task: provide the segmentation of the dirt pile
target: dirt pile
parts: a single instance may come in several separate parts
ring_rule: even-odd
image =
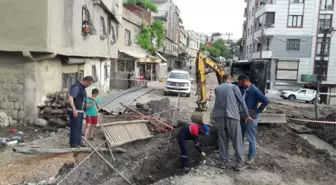
[[[322,184],[327,185],[333,185],[336,179],[335,175],[335,162],[331,160],[329,155],[324,151],[318,150],[301,137],[293,133],[288,129],[284,127],[272,127],[260,126],[258,133],[257,157],[253,166],[248,166],[243,172],[238,173],[229,168],[224,170],[216,167],[219,162],[219,153],[215,152],[207,157],[207,161],[205,165],[201,165],[186,175],[180,176],[175,176],[158,181],[153,185],[168,185],[172,184],[179,185],[191,185],[198,184],[215,185],[219,184],[238,185],[267,185],[272,184],[291,185],[295,185],[299,184],[304,185]],[[229,151],[231,164],[234,165],[233,151]],[[245,145],[245,151],[247,151],[248,145]]]
[[[317,136],[328,143],[336,147],[336,124],[315,123],[314,123],[310,123],[306,124],[307,127],[313,129],[315,135]],[[336,112],[329,115],[325,118],[322,120],[329,121],[336,121]]]
[[[170,105],[170,100],[167,98],[162,98],[164,99],[152,100],[146,103],[137,103],[136,106],[139,111],[145,115],[157,117],[158,118],[164,122],[169,124],[173,124],[173,122],[175,126],[175,123],[173,119],[174,107]]]
[[[147,185],[155,182],[161,179],[176,175],[180,175],[184,172],[178,170],[180,165],[179,150],[175,137],[168,143],[169,134],[165,134],[146,141],[140,141],[125,145],[122,147],[128,151],[122,154],[115,154],[117,161],[114,163],[115,167],[131,181],[138,185]],[[106,165],[104,161],[95,154],[81,166],[68,178],[61,184],[82,185],[90,184],[105,185],[114,184],[123,185],[128,184]],[[200,154],[195,150],[191,142],[189,147],[190,153],[190,163],[192,166],[196,166],[200,164],[201,158]],[[213,150],[213,144],[214,140],[201,140],[201,144],[203,145],[206,152],[210,154]],[[64,177],[73,167],[66,166],[59,172],[59,177]],[[87,154],[80,154],[77,162],[81,161]],[[106,152],[103,156],[107,159],[112,159]]]
[[[38,105],[40,109],[40,118],[45,120],[47,121],[49,125],[53,126],[64,127],[66,126],[69,120],[67,113],[68,90],[64,89],[61,91],[53,93],[49,93],[47,96],[42,98]],[[43,120],[39,120],[40,123]]]

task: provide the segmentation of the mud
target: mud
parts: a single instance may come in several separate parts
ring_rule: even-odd
[[[176,175],[181,175],[184,173],[179,170],[180,165],[179,150],[177,142],[175,138],[176,132],[171,135],[173,139],[168,143],[169,134],[165,135],[157,136],[151,140],[135,142],[135,143],[123,146],[129,152],[122,154],[115,154],[117,161],[115,167],[131,181],[138,185],[147,185],[164,178]],[[102,185],[115,184],[122,185],[127,184],[124,180],[115,173],[105,163],[99,156],[93,155],[90,159],[77,169],[70,177],[65,180],[62,184],[85,185],[93,184]],[[202,160],[200,155],[193,146],[191,142],[188,148],[190,151],[190,165],[194,167],[199,165]],[[215,137],[212,136],[201,140],[201,144],[204,151],[210,154],[213,152],[214,148]],[[58,178],[64,177],[72,168],[74,166],[65,166],[60,172]],[[78,162],[86,156],[82,155],[77,157]],[[108,159],[112,158],[108,155],[104,155]]]
[[[189,174],[182,176],[176,176],[158,181],[153,185],[168,185],[172,184],[179,185],[192,185],[197,184],[216,185],[220,184],[237,185],[267,185],[271,184],[292,185],[314,185],[312,184],[330,185],[334,184],[336,178],[334,174],[336,173],[335,166],[335,162],[331,160],[329,154],[322,150],[318,150],[303,139],[285,127],[270,127],[260,126],[258,132],[257,157],[253,166],[248,166],[242,173],[237,173],[230,168],[223,170],[216,167],[219,162],[219,154],[216,152],[210,155],[207,159],[208,162],[204,165],[200,165],[197,169],[192,170]],[[231,161],[234,159],[231,153]]]

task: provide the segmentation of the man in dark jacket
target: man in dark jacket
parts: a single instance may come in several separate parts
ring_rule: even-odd
[[[130,70],[127,77],[128,81],[128,88],[131,88],[131,84],[132,80],[131,80],[133,76],[133,72],[134,71]]]
[[[244,142],[244,137],[245,133],[247,134],[249,143],[249,151],[248,158],[246,162],[247,164],[251,164],[255,161],[254,160],[256,152],[256,134],[259,116],[259,115],[266,107],[269,103],[268,99],[266,97],[256,86],[252,84],[248,76],[244,75],[240,75],[238,78],[238,82],[239,86],[244,88],[244,91],[243,96],[247,106],[249,114],[255,122],[245,121],[241,122],[241,127],[243,139]]]
[[[181,168],[184,170],[189,170],[188,165],[188,152],[187,145],[186,141],[189,140],[193,141],[194,144],[196,148],[201,154],[204,157],[206,157],[206,155],[202,150],[199,143],[199,135],[209,135],[209,128],[208,126],[203,124],[204,125],[199,126],[198,124],[191,124],[180,129],[179,133],[178,134],[178,142],[180,147],[181,155]]]
[[[89,87],[94,81],[93,77],[91,76],[87,76],[83,78],[81,82],[77,81],[74,85],[72,85],[70,89],[68,103],[69,103],[68,112],[70,119],[70,147],[74,148],[77,147],[84,146],[82,142],[82,127],[84,114],[86,107],[86,105],[85,107],[87,95],[85,89],[85,88]]]

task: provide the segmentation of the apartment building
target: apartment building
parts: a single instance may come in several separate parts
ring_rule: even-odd
[[[153,18],[156,19],[162,20],[165,24],[165,30],[166,38],[164,43],[164,47],[159,51],[162,53],[163,57],[167,59],[168,67],[174,68],[175,62],[177,59],[179,51],[179,44],[180,22],[180,11],[178,7],[176,6],[172,0],[149,0],[153,3],[158,7],[158,13],[153,13]]]
[[[187,36],[188,34],[187,43],[187,53],[189,56],[190,63],[194,63],[196,59],[198,51],[199,51],[201,42],[200,37],[194,34],[196,32],[189,30],[187,30]]]
[[[336,92],[335,83],[336,85],[336,55],[333,54],[336,49],[336,37],[328,36],[329,40],[326,59],[322,64],[320,61],[320,50],[322,39],[322,35],[318,28],[329,28],[334,25],[333,16],[335,12],[334,4],[334,0],[244,0],[247,4],[244,13],[246,19],[243,25],[243,58],[251,60],[262,59],[270,61],[270,79],[270,89],[290,89],[297,88],[305,84],[309,85],[304,76],[316,74],[323,68],[323,83],[322,92],[329,93]],[[329,95],[321,97],[324,103],[335,103],[336,99]]]
[[[179,53],[181,54],[186,52],[187,48],[187,42],[188,36],[183,26],[180,26],[179,41]]]
[[[99,88],[102,93],[107,92],[110,88],[110,73],[111,65],[118,56],[117,44],[119,24],[121,20],[116,16],[122,6],[120,0],[110,0],[92,1],[78,0],[74,1],[62,0],[18,0],[14,1],[6,0],[0,1],[0,17],[7,17],[2,20],[0,31],[0,75],[1,79],[0,83],[2,91],[0,102],[1,107],[0,112],[4,112],[17,121],[21,121],[25,118],[32,116],[36,116],[38,111],[37,104],[40,99],[48,93],[56,92],[64,88],[68,88],[72,83],[86,75],[90,75],[94,76],[96,82],[88,89],[88,93],[92,88]]]

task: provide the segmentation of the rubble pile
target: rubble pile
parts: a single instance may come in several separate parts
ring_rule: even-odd
[[[35,121],[35,125],[42,126],[46,126],[46,124],[53,125],[51,126],[65,127],[67,124],[69,120],[67,113],[67,105],[68,93],[67,89],[60,90],[62,91],[47,94],[47,96],[42,98],[38,105],[40,109],[40,118]]]
[[[157,117],[161,120],[166,123],[172,124],[173,119],[172,121],[174,111],[174,107],[170,105],[170,101],[168,98],[165,98],[157,100],[152,100],[144,104],[142,103],[136,103],[136,106],[139,111],[140,112],[144,114],[144,115]]]

